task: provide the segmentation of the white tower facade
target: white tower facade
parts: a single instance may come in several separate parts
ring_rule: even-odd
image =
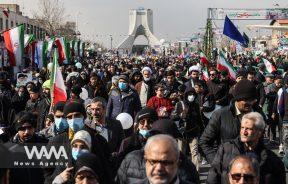
[[[159,47],[161,44],[159,40],[153,35],[153,11],[150,9],[138,8],[140,9],[135,9],[129,10],[129,29],[128,36],[119,44],[117,48],[120,49],[131,50],[133,46],[135,39],[140,35],[142,35],[146,37],[148,41],[148,45],[152,47]]]

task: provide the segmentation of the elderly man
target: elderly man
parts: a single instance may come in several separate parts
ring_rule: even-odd
[[[228,176],[229,184],[239,184],[237,183],[246,184],[259,184],[260,169],[258,161],[254,159],[247,156],[241,155],[242,156],[238,156],[231,161],[229,165],[228,172]]]
[[[227,142],[236,138],[239,136],[240,127],[240,123],[243,116],[244,115],[252,111],[254,111],[262,113],[261,107],[257,106],[256,94],[256,88],[253,82],[246,79],[243,79],[236,84],[235,89],[236,93],[232,102],[231,105],[223,108],[214,112],[200,139],[199,144],[203,151],[209,163],[213,163],[212,162],[216,153],[215,146],[215,141],[218,144]]]
[[[147,177],[143,183],[152,184],[179,184],[184,183],[177,177],[177,173],[180,153],[176,140],[168,135],[161,134],[150,137],[145,145],[144,152],[144,156],[146,168],[146,173]]]
[[[209,184],[227,184],[227,180],[228,166],[232,159],[239,155],[245,155],[249,157],[257,159],[260,164],[260,178],[259,180],[261,184],[285,184],[285,169],[283,164],[280,158],[270,150],[265,147],[262,139],[265,128],[265,123],[262,115],[256,112],[252,112],[243,116],[241,123],[240,138],[235,139],[231,141],[225,143],[220,146],[215,157],[208,175],[207,182]]]
[[[138,93],[140,98],[142,108],[143,107],[145,107],[148,101],[154,94],[154,83],[151,78],[152,72],[152,70],[148,67],[144,67],[141,72],[143,77],[143,81],[138,82],[135,86],[135,88]]]

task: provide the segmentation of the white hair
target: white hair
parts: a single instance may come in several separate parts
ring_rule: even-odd
[[[179,158],[180,152],[177,142],[172,136],[165,134],[158,134],[156,135],[155,135],[149,138],[146,143],[144,149],[145,153],[152,145],[154,145],[160,142],[160,140],[165,140],[170,142],[169,146],[171,146],[173,150],[174,150],[176,154],[176,158]]]
[[[252,112],[245,114],[242,119],[242,123],[244,119],[247,119],[253,121],[256,129],[262,131],[264,131],[266,125],[263,117],[260,113],[256,112]]]

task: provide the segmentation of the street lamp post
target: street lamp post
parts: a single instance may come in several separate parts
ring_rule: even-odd
[[[111,43],[110,42],[111,46],[110,44],[111,47],[111,51],[112,50],[113,44],[113,39],[112,35],[110,35],[110,39]]]

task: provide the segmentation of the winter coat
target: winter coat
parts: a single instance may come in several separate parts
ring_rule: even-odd
[[[9,170],[9,183],[12,184],[20,184],[18,183],[25,184],[39,184],[44,182],[44,174],[42,169],[40,168],[14,168]],[[24,162],[26,161],[27,163],[27,157],[24,149],[24,145],[27,144],[28,147],[37,143],[38,144],[44,144],[44,145],[49,141],[43,137],[34,134],[33,137],[26,142],[21,144],[18,134],[16,134],[11,141],[5,144],[5,145],[13,155],[17,155],[17,158],[21,160],[18,162],[21,162],[22,157]]]
[[[121,123],[117,120],[110,119],[106,118],[104,128],[106,128],[108,132],[108,144],[109,148],[112,153],[114,152],[118,152],[122,141],[124,138],[124,132]],[[87,126],[95,130],[95,126],[94,122],[90,120],[86,120],[85,123]]]
[[[103,162],[102,161],[103,168],[106,173],[109,173],[106,178],[107,180],[107,184],[112,182],[111,179],[112,174],[108,169],[111,165],[109,161],[110,157],[111,157],[107,142],[104,137],[103,137],[90,128],[86,126],[84,126],[83,130],[87,131],[90,135],[92,140],[91,153],[92,153],[98,156]],[[75,164],[72,159],[71,149],[71,144],[69,138],[68,132],[64,132],[64,133],[56,135],[56,136],[49,140],[48,147],[52,145],[63,145],[68,151],[68,167],[70,167],[74,165]],[[55,177],[57,176],[67,168],[64,166],[59,166],[48,170],[46,170],[45,177],[45,184],[51,184]]]
[[[89,84],[84,86],[85,90],[86,89],[88,93],[88,98],[93,99],[95,97],[101,97],[107,100],[108,98],[108,94],[105,88],[104,84],[101,83],[100,87],[98,88],[100,89],[97,89]]]
[[[146,178],[146,174],[144,156],[144,151],[143,149],[141,150],[137,150],[132,152],[128,154],[121,164],[121,165],[118,171],[116,179],[116,182],[120,184],[133,184],[138,183],[142,181]],[[197,172],[196,168],[191,161],[186,158],[187,157],[182,154],[180,154],[180,161],[178,171],[178,176],[181,180],[189,182],[200,183],[199,178],[198,172]]]
[[[107,107],[106,116],[107,117],[111,119],[115,119],[119,113],[125,112],[129,114],[134,118],[136,114],[140,109],[141,111],[141,104],[140,99],[138,93],[134,90],[130,88],[129,89],[127,92],[121,92],[117,89],[112,89],[110,95],[108,99]]]
[[[201,117],[200,111],[199,104],[194,101],[192,102],[187,101],[189,100],[184,99],[184,100],[177,103],[176,102],[175,110],[172,112],[171,117],[172,119],[176,121],[178,120],[180,125],[182,124],[184,128],[184,137],[189,139],[190,138],[196,138],[199,136],[200,136],[201,131],[204,127]],[[186,109],[188,110],[187,114],[183,113],[184,109]],[[187,98],[187,96],[185,93],[185,98]]]
[[[207,184],[228,184],[227,179],[228,166],[232,159],[239,155],[244,155],[248,153],[245,150],[244,145],[238,137],[236,139],[225,143],[220,146],[218,150],[209,172],[207,180]],[[265,147],[261,140],[257,146],[254,153],[255,153],[258,161],[260,165],[260,182],[258,183],[265,184],[286,184],[286,175],[284,165],[279,157],[273,152]]]
[[[227,142],[236,138],[239,136],[241,122],[240,122],[242,114],[238,116],[236,114],[236,110],[235,103],[231,103],[231,105],[218,110],[213,113],[211,118],[202,135],[200,138],[199,143],[200,148],[202,149],[205,155],[208,162],[212,163],[213,160],[217,150],[218,145]],[[263,117],[265,120],[265,116],[259,106],[254,106],[253,111],[259,112]],[[215,144],[216,141],[216,146]]]

